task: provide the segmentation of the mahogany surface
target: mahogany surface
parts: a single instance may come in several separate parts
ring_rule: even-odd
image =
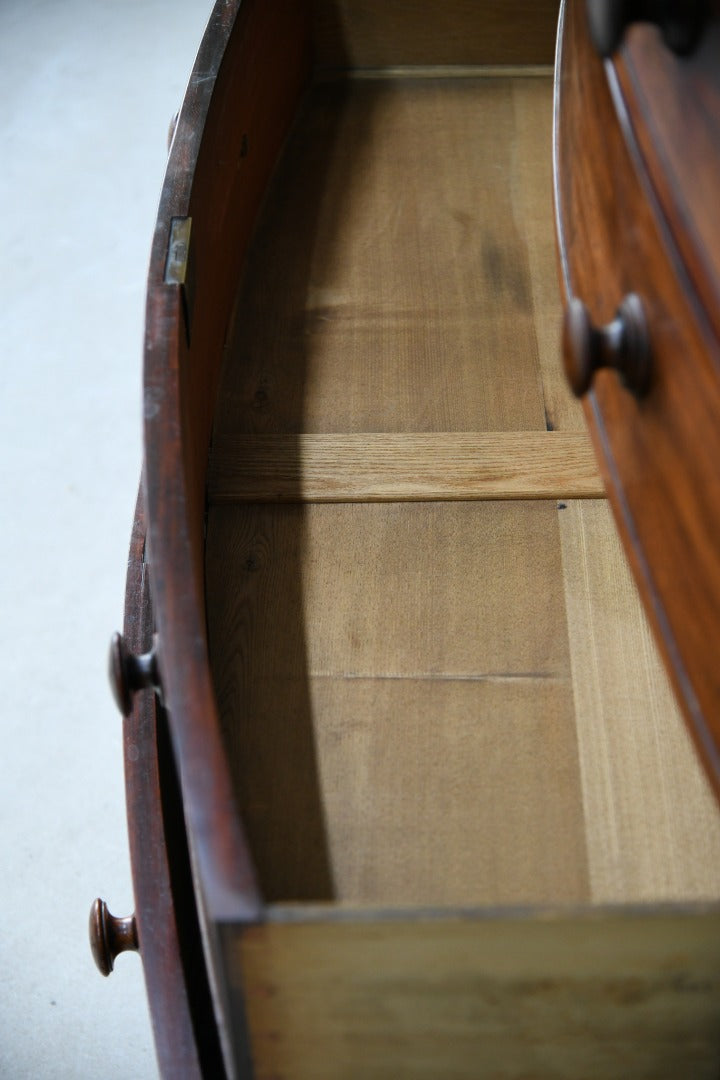
[[[145,493],[154,602],[160,643],[159,665],[176,755],[181,763],[185,810],[196,845],[195,856],[211,918],[256,916],[259,902],[252,871],[227,778],[227,768],[219,739],[204,636],[203,536],[204,473],[225,330],[236,279],[255,213],[305,75],[302,5],[292,0],[273,5],[270,17],[265,4],[238,1],[217,4],[199,54],[175,131],[159,210],[149,272],[145,348]],[[172,218],[193,217],[188,274],[186,285],[166,284],[164,275]],[[273,97],[257,94],[258,79],[269,64],[277,75]],[[244,111],[244,125],[228,121],[227,109]],[[243,198],[232,198],[237,183],[245,186]]]
[[[681,256],[689,278],[716,335],[720,335],[720,220],[716,204],[720,181],[720,5],[714,3],[715,13],[705,19],[698,41],[689,56],[678,57],[666,47],[651,28],[642,24],[631,29],[614,64],[632,131],[645,168],[649,186],[658,201],[669,230]]]
[[[192,1079],[201,1075],[189,990],[181,957],[181,933],[173,894],[159,762],[157,711],[154,695],[146,692],[137,695],[129,713],[123,720],[124,736],[126,802],[136,910],[135,916],[159,1065],[163,1074]],[[141,492],[138,499],[128,561],[124,636],[129,648],[142,653],[152,638],[153,625],[149,581],[145,559],[146,532]]]
[[[618,524],[677,694],[716,790],[720,790],[720,666],[715,655],[720,616],[720,423],[720,347],[716,334],[718,305],[708,309],[703,301],[720,282],[710,261],[718,258],[717,221],[705,227],[715,205],[702,190],[720,166],[720,156],[709,156],[708,141],[720,114],[688,101],[694,61],[669,60],[655,30],[634,27],[617,61],[601,62],[589,41],[584,3],[567,3],[558,60],[555,147],[557,221],[562,281],[567,300],[575,296],[585,303],[596,326],[610,322],[623,296],[636,292],[642,300],[649,328],[652,371],[650,389],[641,399],[628,391],[613,372],[600,371],[583,403]],[[687,158],[683,165],[675,90],[679,86],[688,119]],[[631,76],[642,89],[653,82],[652,108],[639,96],[627,104],[623,90]],[[651,121],[664,135],[648,165],[638,144],[648,144]],[[718,75],[709,80],[707,61],[703,61],[708,94],[698,100],[707,105]],[[691,140],[698,127],[708,136],[700,147]],[[670,147],[677,172],[666,166]],[[671,81],[668,71],[686,72]],[[690,172],[695,178],[691,185],[683,182]],[[705,42],[714,42],[714,27]]]
[[[291,0],[269,5],[250,0],[216,3],[174,131],[155,231],[148,278],[144,374],[145,453],[144,495],[148,558],[152,567],[154,628],[158,635],[158,666],[169,723],[165,749],[171,742],[191,857],[183,888],[173,900],[180,905],[185,892],[199,922],[191,934],[199,968],[183,972],[188,985],[207,977],[205,963],[210,956],[212,1007],[206,1002],[205,1021],[211,1045],[196,1050],[208,1075],[222,1075],[218,1037],[228,1071],[243,1070],[242,1003],[236,1003],[232,1027],[222,1021],[228,1011],[219,928],[223,920],[242,921],[258,918],[261,903],[229,780],[209,674],[204,622],[203,543],[205,467],[225,330],[230,315],[236,280],[256,212],[307,72],[304,4]],[[192,225],[184,284],[165,279],[173,220],[191,217]],[[175,1005],[159,984],[150,991],[170,1014],[155,1025],[162,1033],[158,1040],[184,1060],[173,1024]],[[136,889],[140,889],[149,867],[144,853],[132,852]],[[157,967],[153,956],[144,956],[146,969]]]

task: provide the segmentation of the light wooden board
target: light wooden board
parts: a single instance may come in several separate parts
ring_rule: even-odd
[[[600,497],[604,492],[589,438],[584,432],[459,433],[320,435],[234,435],[216,438],[208,480],[208,496],[211,503],[239,501],[274,502],[318,501],[323,502],[402,501]]]
[[[471,903],[585,898],[587,894],[584,839],[555,505],[538,502],[217,507],[210,514],[208,537],[208,600],[215,681],[241,807],[265,892],[270,899],[323,898]]]
[[[529,201],[515,195],[528,160],[548,162],[553,101],[550,79],[400,79],[315,87],[297,121],[267,199],[240,293],[216,422],[216,436],[252,433],[506,432],[547,429],[536,325],[546,291],[552,288],[557,306],[555,251],[551,226],[552,198],[547,164],[539,179],[540,189],[528,214],[544,204],[546,229],[530,229],[525,217]],[[528,123],[518,106],[526,100],[533,113],[543,117],[542,123]]]
[[[208,604],[214,613],[211,636],[219,696],[242,690],[251,671],[260,683],[297,675],[485,677],[570,677],[556,505],[540,501],[527,503],[462,503],[350,504],[273,507],[231,506],[214,508],[208,522]]]
[[[616,1080],[626,1078],[716,1080],[720,1063],[720,918],[716,911],[638,916],[606,912],[599,918],[557,916],[484,919],[477,913],[431,918],[402,913],[349,911],[342,920],[316,913],[311,923],[269,924],[240,933],[228,930],[228,963],[236,985],[244,979],[257,1080],[281,1076],[287,1080],[461,1078],[491,1077],[500,1080]]]
[[[567,611],[592,897],[597,902],[715,897],[720,896],[720,814],[670,690],[621,547],[607,502],[571,503],[559,514]]]
[[[589,898],[571,691],[566,680],[549,678],[407,679],[316,677],[310,680],[320,775],[336,897],[360,902],[415,903],[443,905],[578,902]]]

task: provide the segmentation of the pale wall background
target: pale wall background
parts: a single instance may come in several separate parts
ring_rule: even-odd
[[[121,626],[126,557],[141,459],[140,399],[144,282],[156,209],[164,171],[168,123],[181,98],[212,3],[206,0],[0,0],[0,595],[2,688],[0,692],[0,1076],[22,1078],[141,1078],[158,1076],[140,963],[136,956],[122,956],[108,980],[95,971],[87,943],[87,916],[93,897],[102,895],[116,915],[133,909],[125,820],[120,721],[106,683],[106,653],[110,633]]]

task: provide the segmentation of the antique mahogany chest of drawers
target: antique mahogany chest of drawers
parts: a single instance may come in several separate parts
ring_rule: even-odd
[[[161,1071],[167,1078],[716,1077],[720,1068],[720,666],[713,660],[720,621],[720,388],[720,224],[720,16],[711,4],[630,5],[556,0],[217,0],[173,132],[149,268],[144,376],[145,458],[130,555],[124,630],[112,642],[111,677],[122,715],[136,914],[116,919],[99,900],[90,914],[93,953],[107,975],[119,950],[141,951]]]

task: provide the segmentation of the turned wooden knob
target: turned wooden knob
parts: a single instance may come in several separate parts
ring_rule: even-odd
[[[111,639],[108,664],[109,678],[114,698],[123,716],[129,716],[131,712],[133,694],[140,689],[153,688],[156,692],[160,693],[160,682],[157,661],[157,643],[154,639],[152,649],[147,654],[135,655],[129,651],[121,634],[115,633]]]
[[[100,973],[107,977],[113,970],[115,958],[121,953],[127,951],[139,951],[136,922],[134,915],[124,918],[119,918],[109,914],[106,902],[98,898],[94,902],[91,908],[89,922],[89,935],[92,954]]]
[[[627,27],[634,22],[649,22],[659,26],[665,44],[678,55],[686,55],[692,51],[698,40],[703,25],[706,3],[702,0],[586,0],[590,33],[594,45],[602,57],[609,57],[619,45]]]
[[[648,329],[641,301],[636,294],[629,294],[623,300],[613,321],[600,329],[593,327],[585,303],[573,297],[565,310],[563,337],[563,353],[565,372],[571,388],[576,396],[581,397],[590,389],[596,371],[602,368],[612,368],[618,372],[625,386],[639,397],[648,391],[651,375],[651,355]]]

